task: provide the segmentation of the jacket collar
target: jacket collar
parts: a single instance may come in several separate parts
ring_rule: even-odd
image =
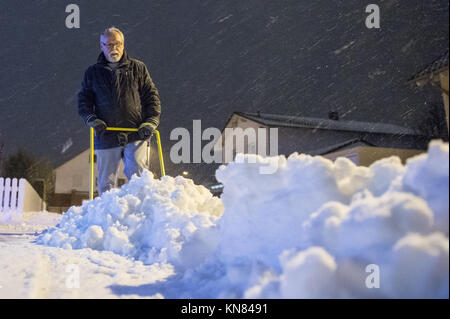
[[[119,65],[119,68],[123,66],[128,65],[130,62],[127,52],[124,50],[122,58],[118,61]],[[97,63],[102,65],[107,66],[108,63],[110,63],[105,57],[103,52],[100,52],[100,53],[97,59]]]

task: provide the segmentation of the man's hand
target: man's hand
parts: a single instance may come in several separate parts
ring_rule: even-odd
[[[104,121],[99,119],[95,119],[95,120],[88,122],[87,125],[94,128],[95,131],[95,135],[98,137],[102,135],[103,135],[106,130],[107,126],[105,122]]]
[[[153,134],[156,129],[155,125],[151,123],[145,122],[140,125],[138,129],[138,133],[140,137],[142,140],[146,140],[150,138]]]

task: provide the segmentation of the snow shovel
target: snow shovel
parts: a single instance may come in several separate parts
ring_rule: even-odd
[[[90,131],[90,179],[89,198],[91,201],[94,197],[94,130],[91,126]],[[158,150],[160,165],[161,172],[161,176],[165,176],[165,172],[163,156],[160,135],[159,130],[155,130],[157,141]],[[105,130],[118,131],[137,132],[139,129],[129,128],[125,128],[109,127]],[[150,163],[150,139],[147,142],[147,162],[148,168]]]

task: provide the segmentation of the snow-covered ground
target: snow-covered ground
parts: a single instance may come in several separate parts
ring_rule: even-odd
[[[75,250],[67,250],[59,248],[42,246],[35,243],[38,233],[57,224],[61,219],[61,215],[44,212],[36,212],[34,213],[25,213],[22,220],[11,221],[7,223],[0,223],[0,298],[115,298],[119,295],[112,289],[115,285],[133,285],[150,284],[165,279],[173,274],[173,268],[169,265],[146,265],[107,251],[97,251],[89,249]],[[160,294],[156,293],[149,298],[162,298]],[[129,293],[126,297],[131,298],[136,297]]]
[[[358,167],[344,157],[332,162],[324,158],[298,154],[268,158],[241,156],[234,162],[218,169],[216,176],[224,185],[224,192],[220,199],[212,196],[208,190],[180,176],[175,178],[167,176],[157,181],[148,173],[81,206],[70,208],[63,216],[44,212],[17,216],[0,216],[0,298],[300,298],[449,298],[449,144],[433,140],[427,153],[414,157],[404,166],[397,157],[383,159],[368,167]],[[261,168],[269,165],[278,167],[274,174],[261,174]]]

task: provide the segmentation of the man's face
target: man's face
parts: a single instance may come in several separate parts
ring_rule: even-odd
[[[102,50],[106,58],[109,62],[118,62],[122,58],[124,47],[124,40],[120,35],[120,34],[115,33],[111,33],[106,37],[102,35],[100,41],[101,50]]]

